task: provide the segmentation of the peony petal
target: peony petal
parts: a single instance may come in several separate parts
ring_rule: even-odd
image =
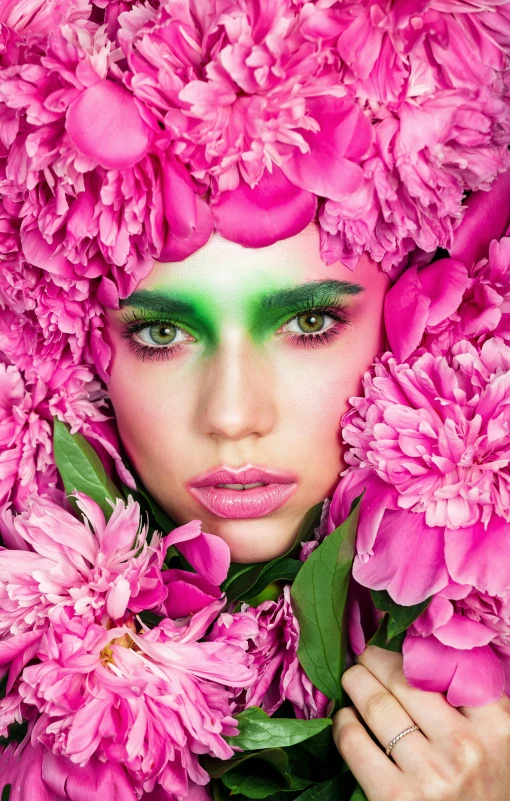
[[[384,302],[384,309],[385,327],[391,349],[399,362],[403,362],[420,344],[428,319],[430,304],[430,298],[423,292],[421,283],[418,277],[418,268],[414,266],[407,269],[391,289],[387,292]]]
[[[164,548],[167,549],[174,544],[197,572],[213,584],[218,585],[225,579],[230,565],[230,551],[228,545],[219,537],[201,531],[201,521],[195,520],[176,528],[165,537],[163,542]]]
[[[58,794],[58,801],[62,798],[71,801],[92,801],[96,799],[104,799],[110,801],[136,801],[137,797],[129,780],[122,766],[111,761],[106,763],[100,761],[94,757],[83,767],[72,762],[66,757],[53,754],[51,751],[45,749],[42,761],[42,777],[49,789]]]
[[[386,511],[379,526],[373,549],[373,554],[365,563],[357,557],[354,564],[353,577],[361,584],[376,590],[386,590],[397,603],[406,606],[417,604],[444,588],[449,583],[444,556],[444,533],[441,527],[432,528],[426,525],[424,515],[406,511]],[[413,559],[403,559],[401,554],[413,554]]]
[[[505,676],[501,661],[489,646],[478,647],[468,651],[460,651],[442,644],[434,637],[416,637],[407,635],[403,646],[404,664],[404,672],[409,682],[420,689],[437,692],[447,692],[447,699],[453,706],[481,706],[495,702],[501,697],[505,686]]]
[[[429,636],[440,626],[446,625],[451,618],[454,612],[453,606],[448,599],[440,595],[436,595],[431,601],[426,610],[413,623],[411,629],[411,634],[418,634],[423,637]]]
[[[11,784],[10,801],[65,801],[65,796],[55,795],[47,786],[42,777],[42,759],[46,749],[39,744],[33,748],[26,739],[21,745],[11,744],[0,753],[0,786],[3,790],[4,784]]]
[[[0,665],[4,665],[13,661],[27,649],[30,649],[35,642],[40,641],[43,635],[43,630],[39,630],[21,633],[14,636],[4,637],[0,642]]]
[[[487,646],[459,652],[457,668],[447,694],[447,699],[453,706],[468,706],[472,707],[483,706],[496,702],[501,698],[505,688],[505,676],[502,662],[491,648]]]
[[[164,159],[164,200],[165,216],[172,234],[179,239],[188,239],[193,233],[197,226],[197,201],[190,175],[185,167],[174,156],[170,155]]]
[[[110,80],[103,79],[86,88],[69,107],[66,117],[66,130],[79,151],[107,169],[125,169],[133,166],[145,156],[150,142],[150,128],[142,118],[132,94],[126,89]]]
[[[164,604],[166,613],[171,618],[180,618],[196,612],[204,608],[221,596],[220,589],[200,576],[184,570],[169,569],[163,572],[163,579],[168,588],[168,595]]]
[[[106,599],[106,610],[109,616],[114,620],[119,620],[125,613],[131,594],[131,589],[129,581],[124,576],[118,576],[113,587],[107,594]]]
[[[160,252],[157,259],[162,262],[177,262],[186,258],[207,243],[213,231],[213,217],[208,203],[204,200],[200,198],[196,198],[196,226],[192,233],[185,239],[179,239],[174,230],[170,229]]]
[[[403,665],[406,678],[414,686],[427,691],[443,693],[447,691],[455,673],[459,652],[442,644],[433,636],[428,637],[414,636],[407,634],[403,646]]]
[[[75,271],[73,265],[61,254],[55,254],[56,244],[54,243],[50,245],[44,238],[37,228],[24,234],[23,239],[23,253],[28,262],[33,265],[45,270],[52,274],[66,278],[71,279],[75,278]]]
[[[218,536],[204,533],[196,539],[180,543],[177,547],[197,572],[213,584],[218,585],[224,581],[227,575],[230,564],[230,550],[226,542]]]
[[[493,239],[498,239],[505,234],[510,222],[510,171],[504,171],[492,184],[489,191],[480,190],[471,194],[467,199],[465,204],[467,208],[461,223],[455,231],[453,244],[449,249],[451,257],[461,261],[468,267],[487,256],[490,243]]]
[[[96,295],[98,302],[105,306],[106,308],[115,309],[119,309],[120,305],[119,300],[119,293],[116,284],[110,279],[105,276],[103,276],[100,282]]]
[[[309,147],[309,152],[303,153],[296,148],[282,165],[282,170],[292,183],[303,189],[330,200],[340,201],[347,195],[356,192],[363,182],[363,171],[358,162],[372,144],[372,126],[359,107],[348,100],[324,96],[317,99],[308,99],[308,114],[320,124],[320,131],[316,133],[302,130],[301,134]]]
[[[470,650],[474,648],[487,645],[495,638],[496,634],[493,630],[484,625],[484,624],[458,614],[453,614],[446,624],[435,629],[434,636],[443,644],[461,650]]]
[[[454,530],[445,529],[445,555],[449,573],[455,581],[461,584],[469,584],[490,595],[503,595],[510,590],[510,572],[508,568],[510,561],[510,538],[508,534],[508,522],[493,513],[486,530],[480,521],[468,527]]]
[[[470,283],[467,269],[462,262],[451,259],[441,259],[419,270],[418,277],[424,291],[431,301],[428,318],[428,325],[435,326],[444,321],[458,309],[464,294]]]
[[[193,520],[183,525],[176,527],[165,537],[163,541],[165,549],[167,549],[172,546],[195,538],[201,535],[201,520]]]
[[[250,188],[243,180],[235,190],[222,192],[210,201],[215,228],[224,238],[247,247],[255,248],[268,246],[280,240],[296,235],[310,224],[315,217],[317,206],[317,199],[314,194],[298,188],[288,180],[280,169],[274,168],[273,174],[265,172],[261,180],[254,188]]]

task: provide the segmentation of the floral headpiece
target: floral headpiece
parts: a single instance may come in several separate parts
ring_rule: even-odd
[[[2,473],[1,505],[15,492],[18,510],[30,490],[55,486],[48,422],[54,414],[99,441],[117,461],[117,452],[100,408],[105,396],[96,377],[107,380],[110,351],[101,334],[104,306],[116,307],[150,271],[154,259],[180,261],[205,243],[214,229],[230,240],[255,248],[295,234],[317,217],[321,227],[321,254],[326,263],[339,259],[353,268],[364,250],[387,270],[398,269],[406,255],[417,247],[426,252],[450,246],[466,190],[488,189],[495,176],[509,166],[510,110],[508,83],[510,9],[502,0],[423,0],[419,3],[316,0],[152,0],[145,2],[2,0],[0,7],[0,304],[0,348],[9,364],[1,373],[8,410],[10,450]]]

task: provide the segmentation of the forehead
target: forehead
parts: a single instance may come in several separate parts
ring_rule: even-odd
[[[150,274],[138,285],[137,290],[152,290],[177,292],[221,297],[226,293],[230,296],[249,297],[260,292],[320,280],[335,280],[356,281],[351,270],[340,264],[327,266],[320,257],[318,225],[313,224],[297,235],[260,249],[246,248],[214,234],[206,245],[181,262],[167,263],[155,262]]]

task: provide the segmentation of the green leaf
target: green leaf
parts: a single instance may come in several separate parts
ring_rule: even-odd
[[[244,775],[244,772],[231,771],[221,778],[223,782],[230,790],[232,795],[241,794],[254,799],[262,799],[274,794],[282,789],[282,781],[279,782],[269,777],[261,775],[256,776],[252,775]]]
[[[263,568],[264,564],[247,564],[231,563],[227,576],[220,588],[232,598],[236,595],[235,584],[236,582],[241,580],[244,575],[255,569],[258,571],[256,575],[255,582]],[[253,586],[253,582],[247,586],[249,587]],[[244,591],[242,588],[240,592]]]
[[[112,508],[108,501],[115,503],[116,499],[123,497],[106,473],[102,463],[96,452],[83,436],[77,433],[71,434],[68,426],[54,417],[54,452],[56,464],[63,481],[65,490],[68,495],[76,490],[87,495],[98,503],[107,518],[112,514]]]
[[[315,763],[331,762],[335,756],[340,759],[338,752],[334,744],[331,733],[329,729],[324,729],[323,731],[311,738],[305,741],[298,746],[301,752],[305,751],[304,758],[307,759],[312,758]]]
[[[355,789],[351,797],[350,801],[368,801],[366,796],[363,790],[359,784],[358,784]]]
[[[280,748],[272,748],[259,751],[249,752],[245,754],[241,754],[229,760],[223,760],[205,755],[201,756],[201,763],[204,768],[212,779],[220,778],[226,773],[233,769],[237,768],[242,764],[248,761],[256,759],[271,763],[275,765],[283,767],[284,772],[288,771],[289,761],[285,751]]]
[[[8,784],[4,786],[2,792],[0,801],[9,801],[11,793],[11,786],[12,785]]]
[[[266,601],[277,601],[280,597],[282,593],[282,585],[278,582],[271,582],[259,594],[254,597],[250,597],[247,602],[251,607],[255,607]]]
[[[348,587],[354,555],[354,547],[359,506],[357,505],[344,523],[323,540],[320,546],[313,551],[298,574],[292,588],[293,607],[300,626],[300,639],[298,649],[298,658],[307,675],[315,686],[329,698],[340,702],[342,697],[341,678],[345,662],[346,646],[345,613]]]
[[[324,729],[330,727],[333,722],[328,718],[321,719],[303,720],[279,718],[271,718],[261,709],[257,707],[251,707],[235,716],[239,724],[239,735],[232,737],[227,737],[227,742],[232,746],[238,747],[244,751],[251,750],[260,750],[270,748],[291,746],[314,736]]]
[[[155,524],[153,527],[158,530],[164,535],[169,533],[178,526],[164,511],[150,495],[140,482],[136,480],[137,487],[136,492],[140,497],[144,499],[151,517]],[[133,490],[124,485],[126,496],[132,495],[137,501]]]
[[[386,613],[381,621],[379,627],[367,644],[368,645],[373,645],[391,651],[401,653],[403,644],[405,637],[405,633],[400,634],[393,638],[388,638],[388,625],[389,617]]]
[[[372,597],[377,608],[389,614],[389,618],[387,630],[388,639],[390,640],[400,634],[404,633],[415,620],[426,610],[432,599],[431,597],[418,604],[410,606],[402,606],[393,601],[387,591],[376,591],[372,590]]]
[[[250,602],[254,604],[255,600],[266,588],[269,585],[276,581],[283,581],[290,582],[294,581],[299,571],[302,567],[304,563],[299,560],[286,557],[281,558],[269,563],[261,572],[255,583],[248,592],[243,593],[239,595],[237,600],[245,602]]]
[[[340,776],[335,776],[335,777],[309,788],[295,799],[295,801],[338,801],[342,785],[342,780]]]
[[[223,783],[235,794],[242,794],[250,798],[265,798],[281,791],[285,792],[298,791],[311,785],[311,781],[292,774],[289,769],[289,759],[283,749],[277,748],[252,753],[243,758],[236,760],[230,760],[231,764],[230,770],[223,773],[222,778]]]
[[[159,615],[149,610],[138,613],[138,616],[146,626],[150,629],[157,627],[161,621],[165,619],[164,616]]]
[[[297,571],[297,565],[291,568],[286,560],[302,542],[307,541],[313,533],[315,527],[319,524],[323,505],[320,503],[309,509],[304,519],[294,543],[287,553],[277,559],[265,564],[254,564],[246,565],[232,564],[227,577],[222,586],[222,590],[227,593],[227,597],[230,602],[254,597],[260,594],[268,584],[279,578],[292,581]],[[295,570],[294,574],[288,579],[289,570]],[[276,576],[279,572],[284,572],[280,577]],[[284,562],[281,568],[277,566]]]
[[[27,735],[28,727],[27,721],[23,720],[21,723],[15,722],[8,727],[8,733],[6,737],[0,737],[0,746],[2,747],[12,742],[19,743],[23,741]]]

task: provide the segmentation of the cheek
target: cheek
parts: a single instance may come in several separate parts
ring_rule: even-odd
[[[180,392],[169,379],[171,373],[163,362],[157,366],[144,364],[127,355],[124,359],[119,353],[114,361],[108,389],[121,439],[131,462],[144,481],[148,470],[169,469],[169,455],[177,451],[176,442],[185,423],[187,393],[181,388]],[[180,420],[180,426],[175,425],[176,420]]]

